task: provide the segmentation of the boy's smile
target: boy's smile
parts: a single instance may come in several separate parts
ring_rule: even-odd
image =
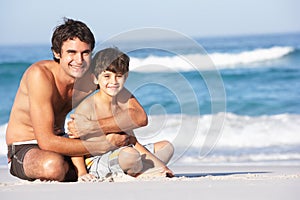
[[[116,96],[123,88],[127,77],[127,75],[119,73],[115,73],[110,71],[105,71],[100,74],[99,73],[98,79],[97,81],[100,86],[100,90],[106,94],[112,97]]]

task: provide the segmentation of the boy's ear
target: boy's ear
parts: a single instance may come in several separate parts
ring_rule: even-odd
[[[125,78],[125,81],[128,77],[129,73],[128,72],[124,74]]]
[[[93,74],[91,74],[91,76],[93,80],[94,84],[98,85],[99,84],[98,81],[97,77]]]

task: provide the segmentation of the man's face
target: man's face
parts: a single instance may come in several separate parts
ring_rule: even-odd
[[[64,42],[61,49],[61,53],[62,54],[58,55],[60,60],[60,64],[64,71],[69,75],[75,78],[81,78],[85,73],[89,69],[91,61],[91,56],[92,52],[90,44],[83,42],[78,38],[74,38],[76,39],[70,40],[70,39]]]

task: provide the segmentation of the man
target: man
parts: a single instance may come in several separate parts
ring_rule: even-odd
[[[89,69],[91,60],[91,56],[95,41],[93,34],[90,30],[84,23],[70,19],[66,19],[64,23],[56,28],[52,37],[52,49],[54,57],[54,61],[47,60],[35,63],[28,68],[22,77],[11,112],[6,133],[6,141],[8,145],[8,158],[11,163],[10,173],[24,180],[36,180],[34,179],[64,181],[77,180],[75,174],[69,160],[66,156],[76,156],[91,154],[100,154],[126,144],[128,139],[126,135],[110,134],[107,136],[108,142],[95,145],[98,141],[96,140],[75,140],[63,137],[66,115],[86,96],[96,89],[90,78],[90,73]],[[70,131],[81,135],[94,134],[102,130],[103,133],[110,132],[118,132],[146,125],[147,119],[145,112],[133,96],[129,103],[129,108],[125,111],[121,113],[115,118],[107,118],[96,121],[90,121],[82,116],[78,115],[72,116],[74,121],[69,123]]]

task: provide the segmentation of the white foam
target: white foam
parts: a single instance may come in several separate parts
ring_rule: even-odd
[[[216,66],[233,66],[239,64],[245,64],[259,62],[271,60],[280,58],[290,53],[295,50],[291,47],[271,47],[273,48],[261,49],[256,49],[252,51],[247,51],[235,54],[230,54],[226,53],[220,54],[222,53],[214,53],[210,55],[211,59],[212,59]]]
[[[219,69],[224,68],[234,68],[238,65],[242,65],[247,64],[272,60],[280,58],[294,51],[294,48],[288,46],[284,47],[274,46],[274,47],[241,52],[239,53],[212,53],[207,55],[199,54],[180,55],[160,57],[156,56],[150,56],[142,59],[138,58],[132,57],[130,63],[130,69],[134,71],[148,72],[159,71],[170,71],[170,69],[180,71],[205,70],[209,70],[217,68]]]
[[[299,133],[300,127],[300,115],[284,114],[267,116],[258,116],[254,117],[237,115],[230,113],[221,113],[213,115],[194,116],[180,115],[171,115],[149,116],[149,124],[147,127],[134,130],[140,142],[144,144],[161,140],[170,140],[175,146],[175,152],[176,156],[186,163],[203,162],[203,163],[216,162],[255,162],[278,161],[295,161],[300,162],[300,137]],[[209,155],[201,156],[201,151],[205,146],[207,149],[207,141],[211,136],[214,125],[213,118],[223,117],[225,116],[223,127],[219,133],[219,137],[214,137],[215,141],[213,141],[209,144],[215,145]],[[0,126],[0,158],[4,159],[7,152],[5,141],[5,132],[7,124]],[[0,163],[6,163],[2,161]]]
[[[282,114],[278,115],[249,117],[251,116],[242,116],[230,113],[226,113],[222,130],[221,129],[220,138],[217,144],[218,147],[243,148],[254,147],[256,148],[289,145],[300,145],[300,136],[298,133],[300,129],[300,115]],[[136,130],[137,135],[143,140],[173,139],[177,134],[181,134],[180,129],[184,126],[196,128],[195,123],[199,125],[196,129],[184,130],[184,134],[187,134],[193,131],[197,137],[194,138],[192,147],[199,147],[205,138],[211,126],[214,126],[212,118],[221,114],[214,115],[192,116],[171,115],[159,116],[150,116],[149,125],[145,128],[141,128]],[[184,143],[180,145],[185,145]]]
[[[167,139],[175,144],[176,163],[180,158],[180,162],[189,163],[200,163],[229,162],[257,162],[284,161],[300,163],[300,138],[299,134],[300,126],[300,115],[283,114],[279,115],[250,117],[251,116],[242,116],[226,113],[223,127],[219,134],[219,137],[210,137],[214,134],[211,128],[215,126],[213,119],[215,117],[222,117],[223,114],[198,116],[151,116],[149,128],[143,128],[136,131],[140,141],[144,143]],[[202,151],[205,148],[211,150],[209,154],[203,154]],[[181,135],[186,138],[181,141],[177,140]],[[195,123],[199,126],[195,130]]]
[[[7,147],[5,137],[6,130],[7,124],[3,124],[5,125],[1,125],[0,128],[0,156],[2,155],[6,155],[7,151]]]

